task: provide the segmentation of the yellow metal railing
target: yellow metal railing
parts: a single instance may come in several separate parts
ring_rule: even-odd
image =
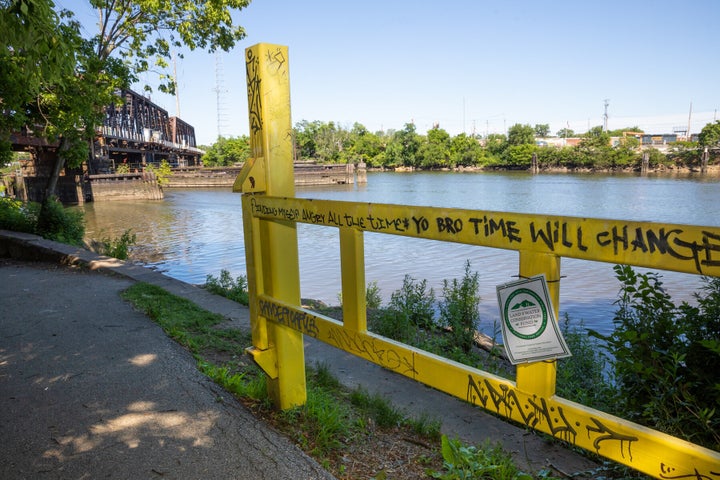
[[[310,336],[495,413],[658,478],[720,479],[720,453],[555,396],[556,361],[518,364],[515,382],[481,371],[380,336],[366,330],[364,232],[375,232],[519,251],[519,275],[524,278],[544,273],[557,319],[562,256],[720,277],[720,228],[427,207],[301,199],[294,197],[287,47],[260,44],[246,50],[247,78],[252,156],[236,180],[235,191],[243,191],[242,203],[253,344],[249,352],[270,378],[268,391],[278,408],[285,409],[304,404],[306,397],[302,335]],[[343,323],[300,307],[297,222],[337,228],[339,232],[343,309]]]

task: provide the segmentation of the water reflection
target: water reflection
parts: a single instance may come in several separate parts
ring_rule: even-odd
[[[532,175],[525,173],[422,173],[402,174],[370,172],[367,184],[298,188],[298,197],[381,203],[412,204],[474,209],[717,226],[720,220],[720,178],[688,176],[674,177],[623,175]],[[150,266],[188,283],[203,284],[208,274],[217,275],[224,268],[234,276],[246,274],[240,196],[227,190],[168,190],[164,201],[93,203],[85,205],[88,238],[117,238],[129,227],[137,236],[137,243],[130,259]],[[499,317],[495,289],[497,285],[512,280],[518,269],[518,252],[371,233],[365,233],[366,280],[377,282],[386,302],[407,274],[418,280],[427,279],[430,286],[440,295],[443,279],[462,278],[466,260],[480,274],[482,330],[490,333]],[[619,284],[615,279],[611,264],[562,259],[561,311],[595,329],[609,331]],[[336,304],[340,290],[339,245],[338,229],[299,224],[298,237],[302,296]],[[665,285],[676,300],[690,300],[700,284],[698,276],[663,272]]]

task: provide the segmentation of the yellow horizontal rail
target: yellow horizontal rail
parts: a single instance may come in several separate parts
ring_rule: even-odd
[[[429,207],[260,196],[250,198],[250,209],[254,217],[352,229],[505,249],[552,254],[557,256],[630,265],[712,276],[720,276],[720,227],[708,227],[687,225],[528,214]]]
[[[688,478],[709,479],[720,478],[720,454],[688,442],[558,397],[543,398],[517,389],[515,383],[494,375],[368,332],[351,331],[340,322],[312,311],[288,304],[264,295],[257,299],[259,314],[265,318],[310,336],[398,373],[532,428],[549,434],[556,438],[661,478]]]

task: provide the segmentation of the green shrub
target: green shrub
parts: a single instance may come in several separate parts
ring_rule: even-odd
[[[156,166],[149,164],[145,167],[145,170],[154,173],[156,177],[158,185],[162,187],[168,184],[169,178],[172,174],[172,169],[170,165],[166,160],[162,160],[160,164]]]
[[[19,201],[4,197],[0,197],[0,229],[10,230],[20,232],[31,233],[35,233],[35,229],[37,222],[37,215],[39,212],[39,204],[25,204]]]
[[[607,358],[603,353],[602,346],[598,339],[590,336],[584,328],[582,322],[576,326],[571,324],[570,317],[566,314],[561,328],[564,338],[573,356],[558,360],[556,390],[561,397],[604,411],[610,409],[609,399],[612,397],[614,389],[607,374]]]
[[[389,305],[389,309],[394,311],[398,314],[406,317],[410,324],[415,325],[421,328],[431,328],[435,326],[434,317],[434,312],[435,296],[432,287],[428,291],[426,279],[418,282],[409,275],[404,276],[402,288],[392,293]]]
[[[373,281],[368,284],[366,288],[366,307],[370,309],[377,309],[381,307],[382,301],[380,290],[377,284],[377,281]]]
[[[82,245],[85,231],[85,226],[83,213],[79,210],[73,210],[65,208],[59,200],[51,198],[44,201],[41,206],[37,219],[36,233],[44,238],[60,242],[78,246]]]
[[[510,454],[505,451],[500,444],[487,441],[479,447],[464,444],[458,439],[451,440],[444,434],[441,439],[441,449],[444,462],[444,472],[427,472],[433,478],[447,480],[487,479],[492,480],[533,480],[533,475],[523,472],[517,468]],[[551,479],[556,477],[549,476],[547,471],[542,471],[538,474],[539,478]]]
[[[249,298],[247,288],[247,279],[243,275],[239,276],[234,280],[226,269],[222,269],[219,278],[207,274],[205,288],[209,291],[215,294],[220,295],[245,305],[249,305]]]
[[[126,229],[119,238],[113,239],[105,238],[101,241],[102,245],[101,252],[104,255],[123,260],[126,260],[129,256],[129,249],[136,241],[136,236],[131,229]]]
[[[614,268],[621,285],[617,311],[614,318],[614,330],[609,336],[595,335],[606,341],[612,359],[611,363],[616,382],[617,392],[614,404],[621,416],[716,450],[720,450],[720,412],[716,412],[720,399],[720,280],[705,278],[702,292],[697,292],[698,307],[684,303],[677,307],[662,285],[661,277],[655,273],[637,274],[631,267],[618,265]]]
[[[466,260],[464,276],[460,281],[456,279],[443,281],[443,299],[440,303],[440,315],[441,325],[451,328],[452,345],[459,348],[467,354],[470,350],[474,343],[474,336],[479,318],[479,303],[481,299],[479,293],[479,276],[478,272],[472,273],[470,262]]]

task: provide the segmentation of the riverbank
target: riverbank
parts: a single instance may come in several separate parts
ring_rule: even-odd
[[[611,168],[567,167],[554,166],[550,167],[540,167],[536,173],[557,174],[641,174],[654,174],[671,176],[697,174],[697,175],[720,176],[720,164],[708,165],[704,172],[698,167],[679,166],[673,165],[669,166],[661,165],[648,169],[644,172],[635,167]],[[427,169],[412,167],[400,166],[395,168],[383,167],[369,167],[367,172],[392,172],[401,173],[424,172],[445,172],[468,173],[497,172],[530,172],[531,168],[512,168],[497,166],[461,166],[453,168]]]

